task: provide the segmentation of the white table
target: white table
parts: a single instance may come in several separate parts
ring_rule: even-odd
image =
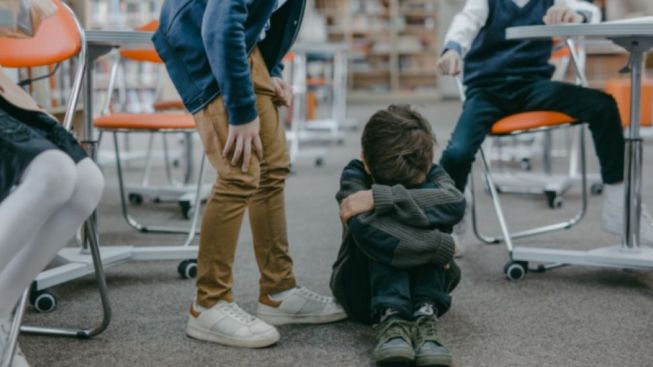
[[[643,59],[645,53],[653,48],[653,22],[640,23],[635,22],[625,23],[573,24],[546,26],[534,26],[512,27],[507,29],[506,38],[510,40],[559,37],[591,37],[608,39],[630,53],[629,67],[631,75],[631,123],[626,141],[625,183],[625,214],[623,238],[620,245],[585,251],[579,251],[516,247],[512,249],[511,257],[515,261],[551,262],[563,264],[645,269],[653,269],[653,249],[640,246],[641,191],[642,185],[642,143],[640,135],[640,99]]]

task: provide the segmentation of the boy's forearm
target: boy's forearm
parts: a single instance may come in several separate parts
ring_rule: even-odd
[[[257,116],[256,107],[256,99],[251,77],[245,40],[245,24],[247,16],[246,1],[238,0],[225,2],[217,0],[209,0],[206,9],[202,26],[202,37],[208,57],[209,63],[219,85],[229,117],[229,124],[236,125],[248,123],[254,120]]]
[[[453,260],[455,245],[452,236],[435,229],[420,229],[404,225],[400,223],[378,218],[372,215],[365,214],[359,217],[352,218],[348,223],[347,230],[354,240],[357,246],[366,256],[375,261],[399,268],[408,268],[428,264],[434,264],[440,266],[445,266]]]

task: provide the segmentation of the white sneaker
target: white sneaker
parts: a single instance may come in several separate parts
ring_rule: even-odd
[[[22,352],[19,345],[17,345],[12,365],[12,367],[30,367],[29,363],[27,361],[25,356]]]
[[[257,315],[262,319],[273,325],[294,324],[319,324],[333,322],[345,319],[347,316],[343,308],[335,302],[333,297],[322,296],[303,287],[296,287],[289,290],[274,295],[266,296],[262,296],[258,305]]]
[[[602,226],[605,231],[621,236],[623,234],[624,226],[623,222],[624,212],[624,198],[623,183],[616,185],[605,185],[605,197],[602,209]],[[642,203],[642,211],[640,221],[640,240],[643,245],[653,246],[653,217],[648,210],[647,206]]]
[[[276,328],[253,316],[243,310],[234,302],[219,301],[216,305],[208,309],[204,309],[194,304],[191,307],[190,314],[186,329],[186,334],[191,337],[197,339],[235,347],[258,348],[268,347],[278,342],[280,336]]]
[[[6,353],[5,349],[6,349],[9,343],[9,338],[11,330],[12,323],[10,317],[0,317],[0,363],[2,363]]]

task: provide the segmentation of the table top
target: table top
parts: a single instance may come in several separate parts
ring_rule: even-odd
[[[610,38],[633,37],[653,39],[653,21],[648,21],[644,22],[608,22],[593,24],[574,24],[546,25],[511,27],[506,30],[506,39],[512,39],[537,38],[566,37],[584,36]]]
[[[153,47],[151,39],[152,35],[152,32],[144,32],[128,30],[88,30],[86,33],[86,40],[89,46],[129,47],[137,47],[141,48],[145,47],[149,48]]]

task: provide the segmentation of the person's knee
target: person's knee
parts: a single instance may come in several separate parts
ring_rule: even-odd
[[[260,185],[261,188],[272,189],[283,189],[285,185],[285,182],[290,173],[290,169],[288,165],[284,166],[269,167],[261,174]]]
[[[62,205],[70,199],[74,190],[77,178],[77,174],[74,163],[68,155],[58,150],[49,150],[36,157],[28,167],[23,179],[23,184],[33,186],[32,192],[36,195],[42,195],[50,205]]]
[[[259,166],[251,167],[249,173],[233,172],[229,174],[223,174],[219,173],[218,179],[214,189],[216,194],[238,198],[247,199],[256,193],[259,189],[261,182],[261,175]],[[233,168],[231,169],[235,170],[238,168]]]
[[[76,168],[77,172],[77,179],[74,192],[73,193],[70,202],[76,209],[82,212],[86,215],[90,215],[99,203],[104,189],[104,178],[102,173],[95,163],[91,160],[87,158],[78,163]]]
[[[443,166],[447,169],[447,167],[456,167],[470,165],[474,161],[474,157],[476,152],[469,147],[464,144],[456,143],[457,144],[452,144],[446,148],[442,155],[441,161]]]

